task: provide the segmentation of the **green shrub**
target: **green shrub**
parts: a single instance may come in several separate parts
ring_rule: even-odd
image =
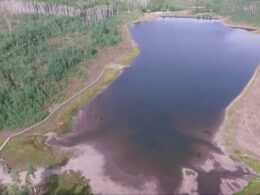
[[[94,45],[97,45],[102,47],[107,46],[112,46],[118,44],[118,43],[121,39],[120,33],[118,32],[118,28],[115,22],[116,21],[112,19],[104,22],[101,22],[94,26],[94,27],[91,32],[91,37]]]

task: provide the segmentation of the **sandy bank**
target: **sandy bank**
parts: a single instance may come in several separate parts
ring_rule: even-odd
[[[74,149],[79,151],[75,158],[71,159],[65,167],[63,167],[63,171],[69,170],[71,169],[76,170],[80,170],[86,178],[90,179],[90,184],[93,188],[93,192],[98,194],[113,193],[120,194],[124,193],[131,194],[137,194],[150,193],[155,194],[157,189],[157,184],[156,180],[151,179],[151,180],[144,179],[145,183],[136,188],[125,183],[126,184],[119,183],[112,180],[106,173],[104,168],[106,164],[107,159],[104,159],[104,156],[96,150],[93,146],[89,145],[80,145],[79,147]],[[233,193],[238,192],[244,188],[247,185],[248,177],[243,175],[250,175],[250,172],[246,170],[245,171],[235,162],[230,159],[227,155],[223,154],[212,154],[212,157],[202,165],[198,166],[197,169],[204,172],[206,176],[209,173],[220,174],[217,179],[221,178],[221,193]],[[197,173],[184,177],[184,179],[179,192],[188,193],[196,193],[197,187]],[[160,13],[146,14],[140,20],[134,21],[136,22],[147,21],[155,18],[159,16],[165,16],[161,11]],[[126,176],[124,177],[129,177],[129,179],[136,180],[142,180],[142,176],[125,175],[127,173],[118,173]],[[226,177],[221,177],[224,171],[230,172],[231,176],[234,172],[234,177],[230,178]],[[114,170],[119,172],[121,171],[117,168]],[[219,147],[224,148],[224,143]],[[251,79],[254,80],[254,77]],[[240,95],[243,96],[243,93]]]
[[[144,184],[140,184],[140,186],[136,187],[130,186],[125,183],[119,183],[114,181],[106,174],[105,169],[105,165],[106,163],[103,155],[98,152],[93,146],[85,144],[81,144],[73,148],[77,151],[77,156],[69,161],[66,166],[61,169],[61,172],[66,172],[64,171],[71,170],[80,171],[86,178],[90,180],[90,185],[92,189],[94,194],[108,194],[106,193],[113,194],[157,194],[157,180],[150,178],[152,179],[148,181],[143,179],[141,175],[139,176],[125,175],[125,177],[129,177],[132,181],[133,179],[140,180],[141,183],[144,182]],[[120,174],[125,174],[123,173],[117,173]]]
[[[239,22],[235,22],[230,19],[231,18],[225,17],[221,17],[219,21],[220,21],[227,26],[231,27],[232,28],[244,29],[252,33],[259,34],[260,34],[260,30],[259,27],[258,27],[244,23]]]
[[[258,160],[260,157],[260,149],[259,151],[260,143],[260,98],[259,100],[260,92],[260,69],[258,66],[251,79],[245,87],[239,96],[226,108],[226,116],[224,121],[221,127],[219,132],[216,137],[216,140],[219,146],[222,146],[223,149],[232,156],[239,159],[242,157],[252,156]]]
[[[231,155],[231,158],[241,159],[245,160],[249,164],[253,164],[260,167],[260,98],[260,69],[258,66],[248,83],[241,92],[231,103],[225,110],[225,117],[223,122],[215,136],[215,140],[218,146],[226,154],[227,160]],[[190,11],[184,10],[186,11],[172,12],[161,12],[149,13],[145,14],[143,18],[138,22],[143,21],[147,21],[152,20],[158,17],[197,18],[198,15],[193,15]],[[245,29],[251,33],[258,34],[260,33],[260,29],[258,27],[250,25],[245,23],[237,22],[232,21],[229,17],[220,17],[213,18],[227,26],[233,28]],[[257,169],[260,171],[260,168]],[[250,158],[248,161],[248,157]]]
[[[83,172],[85,171],[84,175],[92,181],[91,185],[97,187],[92,187],[99,190],[104,186],[104,191],[108,191],[112,193],[114,192],[121,193],[136,193],[137,191],[130,186],[126,189],[121,188],[121,184],[115,183],[110,179],[105,176],[103,168],[105,165],[103,156],[85,146],[84,145],[85,149],[81,152],[79,157],[76,157],[69,162],[65,169],[77,169],[78,163],[82,163],[84,167],[79,169]],[[197,168],[204,172],[205,177],[212,172],[217,175],[217,179],[221,178],[222,181],[221,186],[222,193],[232,193],[240,191],[247,183],[247,179],[242,177],[244,172],[240,173],[236,173],[233,179],[223,177],[222,180],[222,175],[225,170],[231,173],[236,172],[238,169],[236,163],[231,160],[228,156],[224,155],[213,155],[212,159],[211,159],[204,164]],[[182,188],[187,190],[189,186],[190,188],[189,192],[195,192],[197,188],[191,185],[196,185],[196,177],[188,177],[188,179],[184,181]],[[84,155],[88,156],[88,159],[92,158],[96,159],[96,164],[84,164],[86,162],[87,163],[87,157],[85,160]],[[91,170],[85,167],[97,166],[97,162],[100,163],[95,169],[94,173],[92,168]],[[98,193],[104,193],[101,191],[94,191]],[[103,178],[99,182],[98,178]],[[143,193],[143,191],[138,191],[138,193]],[[241,179],[235,179],[239,176]],[[142,190],[146,187],[141,187]],[[85,155],[85,151],[88,151]],[[179,192],[184,192],[183,190]]]

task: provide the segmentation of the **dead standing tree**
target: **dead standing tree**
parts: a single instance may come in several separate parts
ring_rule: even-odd
[[[112,0],[106,5],[102,5],[91,8],[86,7],[83,5],[79,7],[74,7],[60,4],[29,1],[15,0],[0,0],[0,12],[5,13],[19,13],[17,14],[26,13],[33,13],[46,15],[65,16],[86,16],[87,23],[92,23],[92,21],[96,22],[97,21],[103,20],[108,17],[110,17],[120,12],[122,5],[129,9],[134,8],[142,8],[147,6],[151,0]]]
[[[97,23],[99,21],[103,21],[108,18],[114,15],[115,14],[114,10],[114,6],[112,4],[108,4],[110,5],[99,6],[92,8],[85,8],[81,9],[80,14],[81,16],[85,17],[86,21],[86,25],[91,25]]]
[[[116,3],[113,3],[115,1],[111,1],[112,3],[105,5],[102,5],[91,8],[83,7],[85,6],[79,7],[73,7],[65,5],[60,5],[47,3],[35,2],[25,2],[17,0],[4,0],[0,1],[0,13],[2,13],[4,17],[6,13],[12,13],[18,14],[25,13],[30,13],[46,15],[61,16],[78,16],[85,17],[86,21],[86,25],[91,25],[99,21],[103,21],[108,18],[116,14],[115,10],[116,8],[115,7]]]
[[[80,9],[76,9],[76,8],[64,5],[60,5],[47,3],[35,2],[30,2],[15,0],[3,0],[1,1],[0,2],[0,12],[7,13],[5,12],[14,13],[19,13],[17,14],[26,13],[32,13],[48,15],[65,16],[75,16],[80,14]]]

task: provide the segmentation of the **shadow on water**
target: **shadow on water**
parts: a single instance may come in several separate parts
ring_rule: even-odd
[[[223,119],[224,109],[240,92],[251,77],[260,58],[260,37],[250,34],[243,30],[229,28],[216,21],[200,21],[193,19],[158,18],[152,21],[134,24],[130,27],[134,40],[140,45],[141,53],[129,68],[107,89],[99,97],[94,99],[82,108],[80,114],[75,122],[75,128],[73,134],[69,135],[60,141],[51,141],[53,143],[71,147],[81,143],[91,144],[104,155],[106,162],[105,169],[107,174],[113,180],[123,184],[130,185],[140,188],[147,178],[154,178],[158,181],[160,193],[173,193],[179,186],[182,180],[182,167],[191,167],[198,172],[198,191],[203,194],[210,193],[220,193],[221,178],[234,178],[249,174],[241,168],[234,172],[223,169],[215,169],[208,173],[202,171],[193,166],[204,162],[212,152],[222,154],[221,150],[216,147],[212,140]]]

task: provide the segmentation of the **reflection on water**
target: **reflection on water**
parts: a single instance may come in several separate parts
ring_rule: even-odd
[[[210,151],[221,153],[212,143],[212,138],[223,118],[223,112],[226,106],[239,94],[250,78],[260,58],[260,37],[249,33],[243,30],[229,28],[216,21],[204,21],[193,19],[158,18],[152,21],[135,24],[130,27],[134,40],[140,45],[141,53],[124,73],[107,89],[83,108],[77,120],[74,134],[63,140],[63,145],[72,146],[82,143],[89,143],[94,145],[104,156],[107,162],[106,173],[115,181],[134,186],[141,186],[142,182],[129,179],[129,175],[144,178],[154,178],[158,179],[160,192],[173,193],[179,185],[182,179],[182,167],[191,167],[208,157]],[[229,172],[222,170],[216,170],[209,173],[198,173],[199,193],[220,193],[219,185],[222,177],[238,176],[243,175],[243,171]],[[111,167],[116,167],[123,175],[118,173]]]

